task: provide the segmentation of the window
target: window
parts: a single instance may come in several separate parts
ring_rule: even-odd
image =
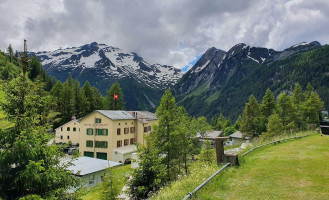
[[[96,135],[108,135],[108,129],[96,129]]]
[[[127,125],[127,122],[125,122],[125,125]]]
[[[67,136],[67,140],[68,139],[71,137]]]
[[[131,138],[130,140],[130,144],[135,144],[135,138]]]
[[[129,128],[124,128],[124,134],[128,134],[129,132]]]
[[[63,127],[61,127],[61,131],[63,131]]]
[[[121,147],[122,145],[122,140],[118,140],[120,141],[117,141],[117,147]]]
[[[100,118],[96,118],[95,121],[95,123],[101,123],[101,119]]]
[[[87,140],[86,143],[86,147],[93,147],[93,141]]]
[[[67,127],[67,131],[70,131],[70,127]]]
[[[93,135],[93,129],[91,128],[87,128],[86,130],[86,134],[89,135]]]
[[[135,122],[131,122],[132,126],[134,123]]]
[[[95,147],[100,148],[107,148],[108,146],[108,142],[106,141],[95,141]]]
[[[76,127],[75,128],[74,126],[73,131],[76,132]]]
[[[135,127],[131,127],[130,130],[131,133],[135,133]]]
[[[120,135],[121,133],[121,129],[119,127],[117,130],[117,135]]]
[[[144,127],[144,133],[148,131],[148,127]]]
[[[130,145],[129,144],[129,139],[124,139],[124,146]]]
[[[61,134],[60,139],[63,139],[63,136]]]
[[[151,126],[148,126],[148,131],[151,131]]]
[[[117,124],[120,126],[120,123]]]

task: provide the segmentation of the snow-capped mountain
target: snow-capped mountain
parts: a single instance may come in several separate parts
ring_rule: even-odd
[[[259,47],[254,47],[241,43],[234,46],[227,52],[213,47],[208,49],[188,72],[184,74],[178,83],[173,88],[173,92],[179,105],[182,105],[191,115],[212,117],[221,113],[234,119],[240,114],[251,93],[257,97],[264,95],[267,88],[271,88],[277,95],[281,91],[291,90],[295,83],[298,82],[303,85],[307,85],[307,81],[316,80],[321,76],[321,73],[328,73],[328,71],[323,71],[326,65],[321,68],[316,68],[319,62],[313,63],[308,63],[304,60],[310,59],[322,60],[326,60],[321,57],[327,49],[323,50],[324,47],[318,42],[307,43],[303,42],[281,51]],[[313,50],[321,53],[314,55]],[[312,69],[317,75],[312,76]],[[309,58],[310,55],[314,56]],[[303,60],[303,62],[298,61]]]
[[[118,48],[94,42],[82,46],[56,50],[51,52],[39,52],[30,54],[38,57],[47,73],[55,77],[60,81],[64,82],[70,74],[83,85],[88,80],[90,84],[98,88],[104,95],[114,82],[118,82],[123,90],[127,110],[154,110],[158,104],[165,89],[172,87],[183,75],[182,71],[171,66],[156,64],[151,64],[146,61],[135,53],[131,52],[126,52]]]
[[[126,52],[118,48],[94,42],[93,43],[84,45],[80,47],[76,47],[56,50],[51,52],[38,52],[34,54],[40,59],[43,66],[50,75],[56,76],[59,80],[64,81],[67,77],[69,73],[72,74],[73,78],[77,77],[86,72],[88,72],[88,76],[94,76],[100,79],[113,79],[117,80],[130,77],[133,78],[139,82],[153,88],[162,89],[168,88],[179,80],[183,74],[180,70],[168,65],[152,64],[149,63],[135,53],[131,52]]]
[[[267,65],[275,61],[297,53],[303,52],[317,48],[322,45],[318,42],[315,41],[310,43],[303,42],[295,45],[282,51],[277,51],[270,49],[259,47],[254,47],[241,43],[234,46],[227,52],[213,47],[208,49],[199,60],[182,78],[175,86],[175,90],[182,94],[188,94],[201,85],[206,84],[206,87],[211,87],[211,90],[215,91],[229,80],[242,66],[246,66],[254,63],[262,65]]]

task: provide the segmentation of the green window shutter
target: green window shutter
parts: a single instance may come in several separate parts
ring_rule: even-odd
[[[103,129],[105,130],[105,134],[108,135],[108,129]]]
[[[101,123],[101,117],[99,120],[99,123]]]
[[[91,135],[93,135],[93,129],[91,129]]]
[[[88,141],[86,141],[86,147],[88,147]]]
[[[98,148],[101,148],[102,146],[101,142],[98,142]]]
[[[108,142],[106,140],[105,144],[105,148],[108,148]]]
[[[99,135],[103,135],[103,129],[99,129]]]
[[[91,147],[93,147],[93,141],[91,141]]]
[[[86,134],[89,135],[88,132],[88,127],[86,130]]]

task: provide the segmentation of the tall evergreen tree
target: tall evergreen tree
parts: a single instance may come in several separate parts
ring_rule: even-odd
[[[261,104],[260,107],[262,113],[265,118],[268,119],[269,116],[272,115],[276,108],[276,104],[274,96],[269,88],[268,88],[264,96]]]
[[[313,92],[306,96],[309,96],[303,106],[304,110],[304,121],[305,119],[307,123],[314,124],[318,124],[319,122],[319,118],[318,114],[320,109],[322,109],[324,104],[317,93]]]
[[[10,43],[7,49],[9,58],[10,58],[10,61],[13,61],[14,54],[13,49],[11,44]]]
[[[107,92],[106,101],[105,99],[106,108],[112,110],[124,110],[124,106],[125,104],[124,100],[124,96],[119,84],[119,83],[115,82]]]
[[[298,82],[295,86],[294,91],[293,89],[292,101],[296,108],[296,116],[297,114],[295,121],[297,128],[301,130],[302,129],[304,129],[306,122],[303,115],[304,113],[304,109],[303,104],[305,101],[305,96],[301,87],[299,83]]]
[[[177,106],[174,98],[170,90],[166,90],[166,91],[162,98],[159,106],[157,109],[156,114],[158,118],[158,125],[154,127],[154,134],[157,148],[159,146],[159,152],[166,155],[164,162],[166,166],[167,177],[167,181],[173,180],[176,176],[175,172],[174,167],[176,160],[178,154],[177,153],[175,143],[175,138],[178,132],[176,131],[180,128],[179,125],[177,115]]]
[[[62,122],[65,123],[71,120],[72,116],[74,116],[75,112],[75,102],[73,90],[73,80],[71,75],[69,75],[67,79],[64,83],[63,85],[63,89],[61,93],[61,100],[60,98],[62,108],[61,113]]]
[[[95,109],[96,111],[96,106],[94,92],[88,80],[87,80],[84,85],[83,88],[84,93],[87,99],[87,103],[86,107],[87,113],[90,113],[94,111]]]
[[[86,115],[87,100],[85,95],[83,91],[80,87],[80,83],[76,80],[74,83],[73,89],[74,97],[75,103],[74,101],[75,109],[75,116],[78,118],[82,117],[85,113]]]
[[[36,78],[38,77],[36,76],[42,76],[42,66],[38,59],[34,56],[30,58],[29,63],[29,77],[32,81]],[[45,77],[42,77],[43,81],[45,81]]]
[[[296,108],[292,101],[290,96],[289,96],[285,93],[283,93],[279,96],[278,101],[278,113],[280,118],[281,118],[283,126],[285,127],[286,126],[290,123],[295,121],[297,115]]]
[[[251,136],[256,133],[257,133],[258,128],[257,126],[257,122],[259,119],[260,115],[260,111],[258,102],[256,98],[252,95],[249,98],[249,102],[247,103],[243,113],[243,121],[240,128],[241,132],[242,132],[247,135]]]
[[[0,196],[4,199],[16,199],[31,194],[39,195],[44,198],[56,199],[63,196],[67,189],[76,185],[77,181],[71,173],[65,169],[60,160],[63,154],[59,151],[57,145],[47,145],[50,138],[47,133],[49,126],[40,126],[40,121],[44,117],[39,115],[40,106],[44,105],[44,98],[39,95],[42,88],[40,84],[35,84],[26,80],[26,78],[21,76],[15,79],[9,84],[5,85],[6,100],[1,106],[9,120],[13,123],[13,127],[5,129],[0,129]]]
[[[274,136],[283,134],[284,128],[280,118],[278,114],[275,113],[273,114],[269,117],[269,121],[267,125],[267,131],[266,135],[269,136]]]
[[[104,99],[102,95],[99,90],[95,87],[92,87],[94,96],[95,98],[95,109],[104,109]]]

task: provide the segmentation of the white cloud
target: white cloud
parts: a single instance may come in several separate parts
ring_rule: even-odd
[[[317,40],[322,43],[329,43],[329,3],[325,0],[279,0],[275,1],[269,0],[256,1],[234,0],[206,0],[202,1],[196,0],[182,0],[178,1],[170,0],[155,1],[151,0],[113,0],[109,1],[105,0],[90,1],[84,0],[57,1],[27,0],[23,1],[15,0],[0,1],[0,11],[1,15],[0,22],[0,48],[4,49],[11,43],[15,49],[21,50],[24,38],[28,39],[28,48],[35,51],[42,50],[52,50],[62,47],[78,46],[95,41],[100,43],[104,43],[137,53],[149,62],[154,63],[168,64],[180,68],[185,66],[208,48],[215,47],[226,50],[238,43],[242,42],[256,46],[263,46],[280,50],[300,42]],[[184,48],[180,47],[180,42],[184,44]]]

